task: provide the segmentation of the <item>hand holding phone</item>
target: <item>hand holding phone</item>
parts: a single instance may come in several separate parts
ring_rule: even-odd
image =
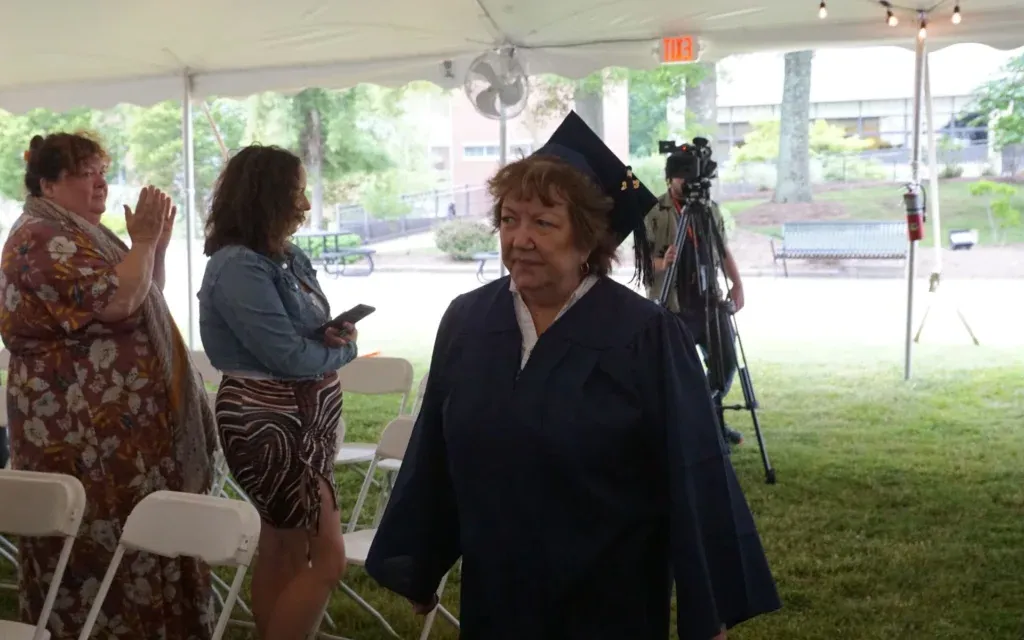
[[[342,335],[349,331],[353,331],[356,323],[375,312],[375,307],[363,304],[359,304],[331,320],[320,327],[317,331],[318,335],[324,335],[329,328],[334,329]]]
[[[334,348],[341,348],[351,343],[355,343],[358,338],[358,330],[352,325],[346,325],[344,329],[339,329],[332,327],[328,327],[322,335],[323,342],[326,346]]]

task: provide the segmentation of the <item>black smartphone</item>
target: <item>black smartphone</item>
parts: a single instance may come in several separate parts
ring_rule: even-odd
[[[336,328],[342,331],[346,330],[343,325],[347,323],[354,325],[361,320],[375,312],[375,307],[363,304],[359,304],[334,318],[320,327],[316,332],[321,335],[329,328]]]

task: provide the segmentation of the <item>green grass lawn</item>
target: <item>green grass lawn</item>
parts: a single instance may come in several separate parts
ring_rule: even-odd
[[[783,345],[751,365],[762,408],[759,415],[779,484],[766,487],[749,418],[733,415],[729,421],[749,436],[733,459],[758,523],[785,607],[781,612],[750,622],[730,633],[734,640],[913,639],[1019,638],[1024,620],[1024,390],[1022,355],[985,347],[922,347],[917,358],[919,377],[905,384],[897,366],[864,363],[899,361],[889,353],[793,347],[789,358]],[[351,396],[344,401],[349,441],[372,441],[397,408],[397,398],[369,399]],[[351,571],[348,582],[383,612],[403,637],[416,637],[419,628],[406,603],[377,588],[357,569]],[[389,636],[342,594],[335,594],[330,609],[343,635],[353,639],[382,640]],[[340,473],[344,507],[351,506],[359,484],[356,472]],[[458,576],[452,576],[444,602],[457,613]],[[14,596],[0,591],[0,618],[14,614]],[[455,640],[458,635],[439,618],[432,638]],[[232,631],[229,638],[250,638],[247,632]],[[421,374],[427,362],[414,360]]]
[[[939,194],[941,222],[944,238],[949,230],[960,228],[979,230],[980,244],[987,245],[995,244],[987,216],[987,198],[970,196],[971,181],[944,181],[940,183]],[[895,184],[887,186],[831,191],[814,194],[815,201],[838,202],[845,206],[848,219],[873,220],[885,220],[902,219],[905,213],[901,196],[902,186]],[[737,224],[742,227],[742,212],[766,201],[757,199],[729,201],[722,204],[734,214],[738,215]],[[1005,242],[1010,243],[1024,242],[1024,225],[1005,230]],[[1017,210],[1024,211],[1024,189],[1010,201]],[[749,230],[764,233],[778,233],[781,229],[777,227],[753,227]],[[926,223],[926,234],[922,246],[932,246],[932,231]]]

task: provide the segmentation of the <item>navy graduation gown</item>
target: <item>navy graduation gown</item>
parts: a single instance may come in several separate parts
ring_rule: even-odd
[[[436,340],[424,399],[395,488],[366,562],[366,570],[381,585],[415,602],[430,602],[444,574],[462,557],[461,636],[464,640],[663,640],[669,636],[672,579],[677,587],[679,639],[709,640],[725,627],[781,607],[749,508],[725,452],[693,340],[675,317],[616,282],[603,278],[540,337],[525,368],[520,372],[521,339],[507,276],[455,299],[443,317]]]

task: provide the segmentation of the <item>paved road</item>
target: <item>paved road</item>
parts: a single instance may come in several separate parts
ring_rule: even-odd
[[[771,358],[806,357],[816,351],[857,353],[863,350],[865,357],[882,357],[901,363],[905,327],[906,285],[900,280],[798,278],[765,278],[747,278],[746,287],[747,306],[737,317],[748,354]],[[380,273],[368,277],[326,278],[322,281],[336,313],[360,302],[375,306],[379,311],[360,324],[362,351],[380,350],[392,354],[423,358],[428,357],[440,317],[453,297],[479,286],[472,273]],[[946,299],[962,308],[988,354],[994,350],[1017,353],[1024,363],[1024,331],[1020,325],[1024,312],[1024,281],[951,280],[943,283]],[[924,348],[967,345],[971,344],[952,307],[936,309],[929,320],[923,338]],[[180,326],[187,326],[186,282],[184,259],[169,266],[166,295]],[[919,282],[915,328],[928,300],[927,283]],[[194,279],[198,289],[205,260],[197,260]],[[195,345],[200,349],[198,328],[195,329]]]

